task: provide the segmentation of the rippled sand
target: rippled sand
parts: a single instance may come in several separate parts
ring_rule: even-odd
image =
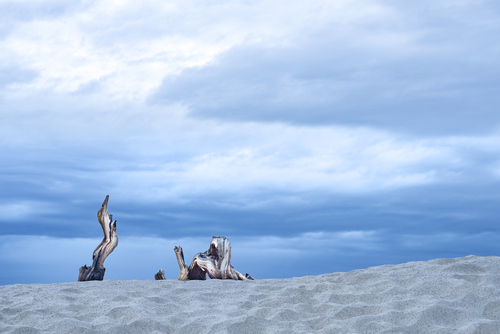
[[[482,333],[500,333],[500,257],[483,257],[470,256],[462,258],[445,259],[375,267],[356,271],[295,278],[248,281],[222,281],[216,280],[183,282],[174,280],[160,281],[123,281],[83,282],[0,286],[0,333],[240,333]]]

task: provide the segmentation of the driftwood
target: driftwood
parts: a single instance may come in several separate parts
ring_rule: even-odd
[[[196,254],[190,266],[188,267],[185,262],[182,248],[177,245],[174,249],[180,270],[179,280],[187,281],[188,280],[206,280],[207,274],[212,279],[254,280],[249,274],[243,275],[234,269],[230,263],[231,257],[231,246],[227,237],[222,236],[216,237],[214,236],[210,244],[210,248],[205,252]],[[163,270],[160,270],[155,276],[156,281],[157,280],[165,279]]]
[[[93,252],[93,263],[91,267],[85,265],[80,268],[79,272],[78,281],[82,281],[103,280],[105,269],[103,265],[104,261],[117,246],[118,242],[118,238],[116,232],[116,219],[113,222],[112,215],[108,213],[107,208],[109,197],[109,195],[107,195],[102,205],[102,207],[97,213],[97,217],[104,233],[104,237],[102,241]]]
[[[160,269],[155,275],[155,280],[164,280],[166,279],[164,275],[164,271]]]

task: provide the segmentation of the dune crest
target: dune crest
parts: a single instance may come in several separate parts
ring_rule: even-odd
[[[468,256],[463,258],[434,260],[376,267],[348,272],[284,279],[273,279],[249,281],[216,280],[202,281],[123,281],[81,282],[0,286],[0,333],[7,333],[205,333],[447,333],[500,333],[500,257],[486,257]]]

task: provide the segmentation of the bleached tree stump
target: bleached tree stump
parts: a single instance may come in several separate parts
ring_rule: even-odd
[[[80,268],[79,272],[78,281],[82,281],[103,280],[105,269],[103,265],[105,260],[113,250],[117,247],[118,239],[116,232],[116,220],[112,221],[112,215],[108,213],[107,208],[109,198],[108,194],[103,203],[101,208],[97,213],[97,217],[104,233],[104,237],[102,241],[93,252],[93,263],[91,267],[85,265]]]
[[[210,244],[210,248],[205,252],[196,254],[188,268],[185,262],[182,248],[177,245],[174,249],[180,270],[179,280],[187,281],[188,280],[206,280],[207,274],[212,279],[254,280],[249,274],[243,275],[234,269],[230,263],[231,257],[231,246],[227,237],[222,236],[216,237],[214,236]],[[163,271],[161,270],[155,275],[155,279],[162,279]]]

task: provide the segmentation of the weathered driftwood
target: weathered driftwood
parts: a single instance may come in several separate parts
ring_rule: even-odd
[[[190,266],[188,267],[185,262],[182,248],[177,245],[174,249],[180,270],[179,280],[187,281],[188,280],[206,280],[207,274],[212,279],[254,280],[249,274],[243,275],[234,269],[230,263],[231,257],[231,246],[227,237],[221,236],[217,237],[213,236],[210,247],[206,252],[196,254]],[[155,275],[155,279],[159,280],[164,278],[163,270],[161,270]]]
[[[166,279],[164,275],[164,272],[161,268],[155,275],[155,280],[164,280]]]
[[[108,213],[107,208],[109,198],[108,194],[103,203],[101,208],[97,213],[97,217],[104,233],[104,237],[102,241],[93,252],[93,264],[89,267],[85,265],[80,268],[79,272],[78,281],[82,281],[103,280],[105,269],[103,265],[104,261],[117,246],[118,242],[118,238],[116,232],[116,219],[113,222],[112,215]]]

